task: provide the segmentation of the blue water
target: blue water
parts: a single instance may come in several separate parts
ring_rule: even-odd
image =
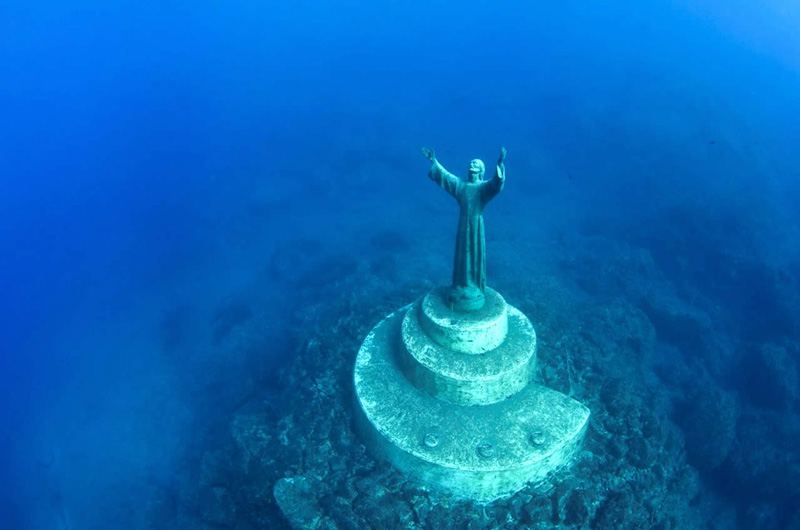
[[[456,219],[452,204],[427,179],[422,146],[432,147],[448,170],[463,176],[472,157],[493,162],[502,145],[508,149],[506,189],[486,213],[490,283],[514,289],[513,280],[546,272],[598,305],[621,298],[643,310],[658,334],[653,372],[664,386],[665,406],[705,491],[732,525],[775,529],[800,524],[800,389],[800,289],[800,154],[800,7],[785,2],[697,1],[612,2],[321,2],[5,2],[0,7],[0,397],[0,515],[3,528],[144,528],[153,521],[142,507],[154,503],[207,453],[203,445],[247,401],[292,384],[275,374],[308,350],[308,341],[337,322],[311,313],[341,307],[346,296],[401,307],[432,285],[447,283]],[[641,250],[652,258],[652,275],[703,321],[703,347],[688,324],[670,320],[636,296],[653,286],[632,287],[614,257]],[[689,372],[702,375],[703,390],[666,366],[676,351]],[[703,431],[705,414],[731,417],[727,432]],[[713,436],[727,437],[725,454],[708,456],[704,441]],[[618,284],[601,283],[593,263],[615,266]],[[708,398],[716,412],[696,411],[695,395],[706,391],[724,398]],[[361,294],[336,287],[358,275],[370,278]],[[252,336],[237,338],[245,323],[258,321]],[[364,319],[379,317],[364,307]]]

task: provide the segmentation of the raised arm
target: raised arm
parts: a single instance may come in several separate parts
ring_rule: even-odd
[[[423,153],[432,163],[428,176],[452,196],[457,199],[461,187],[463,186],[463,181],[454,175],[445,170],[443,166],[437,161],[433,150],[426,148],[422,148]]]
[[[503,147],[497,163],[495,175],[493,179],[485,182],[481,191],[482,200],[485,205],[487,203],[503,189],[505,181],[505,170],[504,161],[506,154],[506,149]]]

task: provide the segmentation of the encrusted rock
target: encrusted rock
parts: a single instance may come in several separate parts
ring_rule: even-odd
[[[750,353],[746,359],[742,370],[743,378],[741,385],[746,394],[755,405],[780,411],[789,411],[797,401],[800,394],[800,387],[797,361],[781,346],[767,343],[754,352]]]
[[[720,389],[708,386],[704,386],[698,394],[679,409],[676,419],[683,429],[686,437],[686,447],[690,462],[699,469],[710,470],[717,468],[724,461],[728,454],[736,432],[737,410],[735,398],[730,394]]]
[[[201,515],[202,519],[209,523],[217,525],[229,525],[233,522],[236,512],[236,507],[227,488],[220,486],[215,486],[202,489],[200,496]]]
[[[568,525],[579,525],[587,521],[590,511],[587,505],[586,493],[582,490],[575,490],[568,494],[564,509],[564,522]]]
[[[276,501],[282,512],[293,528],[297,530],[313,530],[322,515],[321,509],[315,497],[314,482],[301,476],[284,478],[277,481],[274,487],[273,492]]]

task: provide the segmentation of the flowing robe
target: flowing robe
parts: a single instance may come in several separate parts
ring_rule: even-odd
[[[505,180],[505,171],[502,165],[497,166],[495,177],[488,181],[467,182],[446,171],[437,160],[432,166],[428,176],[458,201],[460,210],[456,241],[452,282],[453,289],[468,291],[478,289],[482,295],[485,294],[486,278],[486,262],[483,211],[488,202],[502,190]]]

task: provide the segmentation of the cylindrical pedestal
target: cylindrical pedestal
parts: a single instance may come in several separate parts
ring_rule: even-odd
[[[536,336],[530,321],[516,308],[508,307],[500,295],[493,291],[487,294],[488,306],[493,302],[504,307],[493,312],[487,322],[481,319],[482,315],[469,319],[455,314],[457,320],[448,317],[448,309],[441,310],[432,319],[429,300],[436,295],[432,293],[407,311],[402,321],[401,334],[405,351],[400,351],[399,360],[405,374],[413,385],[434,397],[460,405],[486,405],[500,401],[522,390],[533,376],[536,358]],[[442,343],[456,344],[461,348],[470,343],[458,334],[467,336],[478,352],[467,353],[446,348]],[[438,341],[423,330],[433,328],[432,321],[436,322]],[[502,330],[503,340],[496,340]],[[487,344],[493,345],[492,349],[486,349]]]
[[[484,305],[478,310],[470,313],[460,313],[446,306],[446,289],[438,289],[428,294],[422,299],[418,313],[420,325],[426,334],[436,343],[447,350],[468,354],[481,354],[494,349],[502,344],[508,331],[508,307],[504,299],[494,290],[487,288]]]

